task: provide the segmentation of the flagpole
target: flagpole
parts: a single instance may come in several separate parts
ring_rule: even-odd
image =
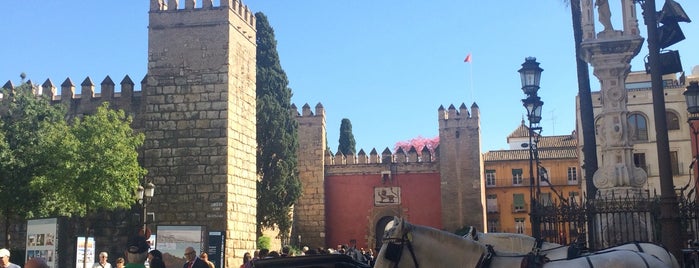
[[[469,60],[469,78],[470,86],[471,99],[475,104],[475,100],[473,94],[473,79],[472,64]]]
[[[475,103],[475,100],[473,96],[473,83],[472,64],[472,58],[471,53],[468,53],[464,60],[465,63],[469,63],[469,75],[470,91],[470,96],[473,102]]]

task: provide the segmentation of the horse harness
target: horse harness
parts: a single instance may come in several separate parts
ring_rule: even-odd
[[[417,261],[411,241],[412,241],[412,236],[410,232],[406,232],[401,238],[384,238],[384,242],[388,242],[387,249],[384,257],[390,261],[394,262],[394,268],[397,268],[402,255],[403,249],[407,244],[408,249],[411,254],[415,267],[419,268],[419,265]]]

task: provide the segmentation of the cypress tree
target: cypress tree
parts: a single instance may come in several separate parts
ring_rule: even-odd
[[[338,151],[346,155],[350,155],[356,153],[356,143],[352,131],[352,125],[350,120],[344,117],[341,122],[340,131],[339,143],[338,147]]]
[[[287,238],[292,223],[291,214],[291,208],[301,195],[301,186],[297,166],[297,156],[298,142],[297,123],[290,113],[292,91],[288,86],[288,79],[280,64],[273,28],[269,24],[266,16],[259,11],[256,15],[257,41],[257,72],[256,76],[257,112],[257,174],[259,179],[257,183],[257,232],[260,237],[262,233],[262,229],[278,227],[282,239]]]

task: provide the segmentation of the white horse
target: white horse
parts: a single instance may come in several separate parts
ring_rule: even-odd
[[[525,256],[496,252],[482,244],[451,233],[442,231],[429,227],[411,224],[399,218],[394,218],[393,224],[385,233],[383,246],[380,250],[376,260],[375,268],[442,267],[525,267],[525,260],[531,260]],[[616,250],[603,253],[590,255],[569,260],[564,259],[558,260],[546,260],[540,267],[629,267],[670,267],[651,255],[640,252],[625,250]]]
[[[526,254],[531,252],[536,242],[535,238],[523,234],[503,233],[482,233],[477,231],[475,227],[471,226],[467,234],[463,236],[466,239],[471,239],[486,245],[492,245],[496,251],[518,254]],[[652,255],[659,259],[671,267],[676,268],[680,267],[679,263],[675,257],[668,250],[657,244],[642,242],[632,242],[598,251],[596,253],[619,250],[626,250],[642,252]],[[564,246],[556,243],[542,242],[540,253],[550,259],[564,259],[568,257],[569,246]]]

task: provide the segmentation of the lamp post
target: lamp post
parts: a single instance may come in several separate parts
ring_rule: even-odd
[[[692,152],[694,156],[692,163],[696,165],[695,161],[699,161],[699,125],[697,125],[699,121],[699,82],[695,81],[691,81],[689,86],[686,87],[686,90],[683,94],[685,97],[687,108],[689,114],[688,119],[688,123],[692,131],[693,137],[691,140],[694,146],[694,151]],[[696,178],[698,176],[697,171],[692,170]]]
[[[541,120],[541,114],[543,103],[537,93],[539,89],[540,78],[543,71],[535,57],[527,57],[522,65],[522,67],[519,71],[521,79],[522,89],[527,98],[521,100],[527,112],[529,135],[529,146],[530,205],[530,220],[532,227],[532,236],[538,239],[541,239],[539,207],[538,201],[540,194],[540,183],[538,177],[538,169],[539,165],[537,144],[539,139],[538,137],[542,130],[539,124]],[[536,161],[537,173],[535,177],[534,170]]]
[[[147,205],[151,202],[154,195],[155,186],[152,182],[148,182],[143,186],[139,185],[137,192],[137,198],[138,203],[142,205],[142,227],[141,231],[142,231],[145,238],[148,239],[147,216]]]
[[[677,257],[682,256],[681,249],[683,245],[680,232],[683,229],[680,223],[679,206],[673,183],[672,171],[667,124],[663,123],[656,123],[655,126],[657,157],[658,157],[658,171],[661,195],[660,200],[660,223],[661,243],[672,253]],[[647,29],[647,44],[649,53],[648,57],[651,79],[651,87],[654,118],[655,122],[667,122],[664,91],[660,58],[660,48],[665,45],[659,44],[660,40],[658,25],[658,17],[655,8],[656,4],[656,0],[639,1],[643,10],[643,16]],[[674,1],[670,0],[665,0],[666,5],[669,1],[672,6]],[[684,19],[675,17],[674,19]]]

